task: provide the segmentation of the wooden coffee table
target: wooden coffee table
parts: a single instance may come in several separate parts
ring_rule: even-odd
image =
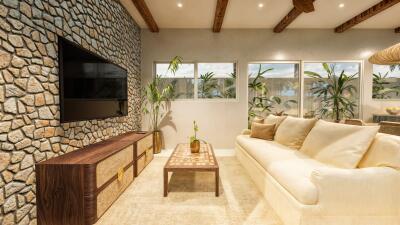
[[[204,144],[202,143],[200,147],[200,153],[191,153],[189,144],[178,144],[164,167],[164,197],[168,196],[168,172],[187,172],[191,171],[208,172],[215,172],[215,194],[218,198],[219,194],[219,167],[211,144]]]

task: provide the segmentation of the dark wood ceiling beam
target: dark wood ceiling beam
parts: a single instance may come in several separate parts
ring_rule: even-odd
[[[281,32],[288,26],[300,15],[304,12],[305,13],[313,12],[315,10],[314,7],[313,2],[316,0],[293,0],[293,4],[294,6],[292,10],[275,26],[273,30],[276,34]]]
[[[159,32],[159,30],[158,26],[153,17],[147,5],[144,0],[132,0],[132,1],[142,17],[146,23],[151,32]]]
[[[399,27],[395,29],[395,33],[400,33],[400,27]]]
[[[217,3],[214,20],[213,27],[213,32],[220,32],[224,18],[225,13],[229,0],[218,0]]]
[[[389,8],[400,2],[400,0],[383,0],[354,17],[350,19],[344,23],[335,28],[335,32],[337,33],[341,33],[362,22],[372,17]]]

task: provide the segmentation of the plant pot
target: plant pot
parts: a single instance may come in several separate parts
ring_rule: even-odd
[[[157,154],[161,152],[162,144],[162,135],[161,131],[157,130],[159,131],[153,131],[153,144],[154,154]]]
[[[190,145],[191,153],[199,153],[200,149],[200,142],[199,140],[195,140],[191,142]]]

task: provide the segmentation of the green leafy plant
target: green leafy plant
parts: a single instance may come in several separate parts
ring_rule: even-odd
[[[249,125],[252,118],[256,116],[260,116],[265,112],[272,113],[273,109],[282,104],[285,108],[290,108],[292,104],[297,104],[297,100],[291,100],[283,101],[279,96],[269,95],[269,91],[265,79],[263,75],[273,70],[273,68],[269,68],[264,70],[263,71],[260,63],[257,73],[248,85],[249,91],[251,95],[249,102],[248,115],[248,119]],[[276,114],[282,114],[285,112],[283,111],[279,112],[273,112]],[[250,77],[253,75],[251,74],[248,76]]]
[[[190,137],[190,142],[196,141],[200,141],[199,140],[197,137],[197,133],[199,130],[198,126],[196,122],[197,121],[193,121],[193,127],[194,135]]]
[[[384,74],[379,73],[377,74],[373,74],[373,92],[372,97],[376,99],[389,99],[391,98],[391,94],[396,94],[394,95],[399,96],[400,92],[400,86],[388,87],[392,83],[387,80],[391,77],[388,77],[389,72],[388,72]]]
[[[200,76],[199,89],[199,97],[202,98],[211,98],[215,97],[215,93],[218,92],[219,84],[218,86],[217,79],[213,77],[216,75],[212,72],[208,72],[204,74],[201,74]]]
[[[236,72],[235,74],[234,72],[229,74],[229,78],[225,78],[224,81],[224,90],[220,90],[222,99],[223,98],[236,98]]]
[[[150,123],[152,131],[159,131],[159,124],[169,110],[169,105],[170,101],[174,99],[175,88],[170,84],[166,84],[160,75],[156,75],[151,82],[148,83],[143,89],[143,100],[142,107],[143,113],[150,116]],[[176,56],[170,61],[167,73],[170,71],[175,75],[175,74],[182,62],[182,57]]]
[[[351,99],[357,91],[356,87],[350,83],[357,78],[358,73],[351,75],[346,75],[344,70],[338,75],[335,74],[335,64],[330,66],[326,63],[322,63],[323,67],[327,74],[327,77],[324,77],[317,73],[309,71],[303,72],[310,77],[316,79],[317,85],[316,87],[311,88],[311,90],[316,97],[322,97],[322,106],[319,111],[321,117],[330,117],[335,120],[338,121],[344,117],[349,118],[354,118],[354,113],[355,107],[357,107],[356,103]]]
[[[399,71],[400,69],[400,64],[396,64],[394,65],[390,65],[390,71],[394,72],[392,71],[396,70],[396,67]]]

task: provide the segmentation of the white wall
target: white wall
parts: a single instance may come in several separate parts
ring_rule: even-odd
[[[178,55],[189,61],[237,61],[238,65],[239,84],[238,89],[238,100],[229,102],[215,101],[176,101],[172,103],[172,110],[168,124],[162,128],[165,138],[166,148],[173,148],[178,142],[187,142],[189,137],[192,133],[192,121],[196,120],[200,128],[199,136],[212,144],[216,148],[233,148],[235,136],[247,125],[247,62],[258,61],[276,60],[277,55],[285,56],[284,60],[364,60],[363,91],[362,107],[364,120],[370,120],[373,113],[383,112],[385,106],[400,105],[400,102],[378,101],[372,99],[371,89],[372,77],[372,65],[362,57],[362,53],[368,51],[374,52],[400,42],[400,35],[395,33],[391,30],[351,30],[338,35],[331,30],[287,30],[277,35],[270,30],[258,29],[226,29],[217,34],[205,29],[167,29],[154,34],[146,30],[142,31],[142,83],[146,84],[151,78],[153,74],[153,62],[169,60],[174,56]],[[143,121],[143,127],[147,129],[147,121]]]

